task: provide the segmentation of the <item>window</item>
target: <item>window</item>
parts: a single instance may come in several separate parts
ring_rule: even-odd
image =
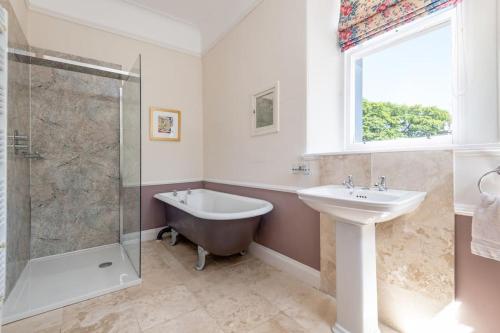
[[[364,149],[384,147],[425,146],[431,144],[451,144],[455,126],[454,111],[454,48],[453,15],[452,11],[417,21],[360,45],[346,52],[346,149]]]

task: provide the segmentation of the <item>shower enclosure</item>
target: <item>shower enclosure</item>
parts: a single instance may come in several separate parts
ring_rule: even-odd
[[[131,68],[124,70],[117,65],[29,46],[7,1],[0,2],[9,12],[9,37],[7,131],[7,254],[5,291],[6,299],[2,314],[3,324],[140,283],[141,177],[141,83],[140,55]]]

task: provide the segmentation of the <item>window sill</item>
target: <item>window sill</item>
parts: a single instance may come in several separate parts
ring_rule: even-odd
[[[493,144],[471,144],[465,145],[451,144],[427,146],[380,148],[371,147],[366,149],[354,150],[345,150],[329,152],[312,152],[303,154],[303,159],[311,160],[319,158],[323,156],[351,155],[362,154],[380,153],[397,152],[432,151],[440,151],[451,150],[455,152],[480,151],[496,151],[500,150],[500,143]]]

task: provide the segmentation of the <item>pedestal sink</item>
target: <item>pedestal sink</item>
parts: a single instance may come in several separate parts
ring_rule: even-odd
[[[410,191],[394,190],[379,191],[378,189],[356,188],[349,189],[344,186],[331,185],[306,189],[298,191],[299,198],[312,208],[333,218],[336,222],[336,283],[337,317],[336,323],[332,329],[334,333],[376,333],[380,332],[378,325],[376,262],[375,224],[386,222],[413,211],[421,204],[427,193]]]

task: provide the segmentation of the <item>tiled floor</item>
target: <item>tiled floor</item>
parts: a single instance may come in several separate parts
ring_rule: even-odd
[[[176,247],[171,247],[165,242],[150,241],[143,244],[143,281],[142,285],[70,306],[8,325],[3,328],[2,333],[78,332],[157,333],[171,332],[176,333],[222,333],[226,332],[271,333],[298,332],[331,333],[330,328],[335,319],[335,300],[319,291],[304,284],[290,276],[273,268],[250,256],[226,258],[210,258],[204,272],[196,272],[193,267],[196,259],[195,246],[183,240]]]

